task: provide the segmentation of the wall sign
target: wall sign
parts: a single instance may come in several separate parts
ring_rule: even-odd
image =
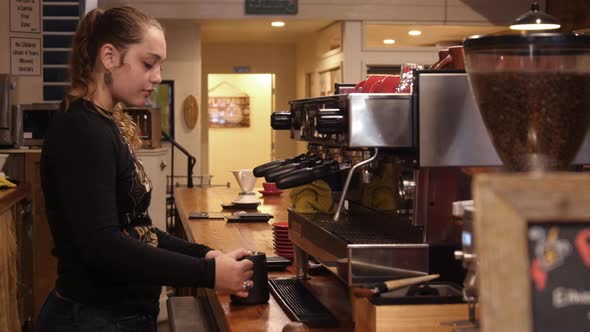
[[[23,32],[36,33],[41,32],[41,23],[40,8],[42,0],[10,0],[10,32]]]
[[[233,85],[224,81],[209,90],[208,100],[209,128],[229,128],[250,127],[250,96]]]
[[[262,15],[296,15],[298,12],[298,0],[246,0],[245,5],[245,14]]]
[[[41,38],[25,38],[11,37],[10,40],[11,74],[22,76],[39,76],[41,73]]]
[[[234,73],[250,73],[251,71],[251,70],[250,66],[234,66],[233,69]]]

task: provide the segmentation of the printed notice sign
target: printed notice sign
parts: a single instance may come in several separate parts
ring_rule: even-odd
[[[528,231],[528,236],[531,282],[532,316],[534,331],[539,332],[561,331],[576,332],[588,332],[590,325],[590,223],[551,223],[530,224]]]
[[[10,0],[10,32],[24,32],[37,33],[41,32],[40,13],[40,7],[42,0]]]
[[[23,76],[37,76],[41,74],[41,38],[24,38],[10,37],[11,74]]]

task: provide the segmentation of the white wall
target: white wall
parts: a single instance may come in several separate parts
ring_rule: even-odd
[[[41,34],[37,33],[14,33],[9,32],[10,28],[9,21],[9,0],[2,0],[0,3],[0,73],[10,73],[11,68],[10,63],[10,37],[18,37],[41,38]],[[42,76],[21,76],[13,78],[16,83],[16,88],[12,94],[12,103],[25,103],[42,102]]]
[[[197,158],[197,164],[194,170],[194,175],[200,175],[202,157],[200,140],[202,127],[198,124],[203,120],[203,106],[201,102],[201,46],[199,26],[189,21],[162,21],[167,43],[167,59],[163,66],[162,78],[174,80],[175,93],[175,140],[187,149],[191,154]],[[184,122],[183,111],[183,100],[190,95],[196,96],[199,105],[199,116],[197,125],[193,129],[189,129]],[[187,159],[179,150],[175,150],[175,175],[187,175]],[[185,179],[176,179],[181,183],[186,183]]]
[[[203,59],[203,86],[207,86],[207,74],[214,74],[233,73],[233,66],[248,66],[251,73],[275,73],[275,110],[289,110],[288,101],[295,99],[295,84],[296,80],[295,71],[295,46],[283,44],[233,44],[204,44],[202,53]],[[280,159],[293,156],[297,153],[296,142],[290,139],[288,131],[272,131],[274,148],[270,159]],[[204,159],[208,155],[206,151],[208,143],[206,123],[202,123],[202,132],[205,137],[202,138],[202,152]],[[205,92],[202,97],[204,106],[208,103]],[[270,127],[270,116],[265,121],[266,126]],[[205,160],[202,167],[206,167]],[[208,172],[203,169],[203,173]]]
[[[214,176],[212,180],[216,184],[224,184],[229,182],[232,187],[237,187],[237,183],[230,171],[240,169],[250,169],[271,160],[271,129],[269,123],[272,106],[272,74],[210,74],[208,78],[208,89],[210,90],[223,82],[227,83],[242,93],[246,93],[249,97],[250,107],[250,127],[236,128],[209,128],[209,173]],[[220,93],[217,88],[214,92],[221,96],[232,96],[232,91],[227,94]],[[261,186],[261,179],[258,179],[258,187]],[[207,121],[204,114],[203,121]]]

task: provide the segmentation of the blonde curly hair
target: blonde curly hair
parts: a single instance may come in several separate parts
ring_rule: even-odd
[[[132,7],[124,6],[109,9],[105,11],[101,9],[95,9],[89,12],[80,22],[73,38],[72,51],[70,55],[69,66],[70,84],[65,99],[65,109],[67,110],[70,104],[76,100],[94,94],[90,89],[91,77],[100,47],[107,43],[111,44],[121,51],[123,60],[127,49],[130,45],[140,43],[148,27],[155,27],[163,31],[162,27],[156,19]],[[102,115],[112,118],[131,147],[136,150],[142,146],[139,129],[130,116],[123,111],[123,105],[119,103],[113,107],[111,115],[98,108]]]

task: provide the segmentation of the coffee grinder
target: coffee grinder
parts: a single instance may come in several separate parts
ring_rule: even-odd
[[[473,37],[465,40],[466,69],[475,99],[488,133],[506,171],[539,173],[551,171],[571,171],[570,163],[578,164],[587,163],[585,156],[588,150],[587,132],[590,125],[590,67],[590,36],[577,36],[572,34],[534,33],[535,34]],[[464,207],[463,220],[463,251],[456,252],[456,258],[462,261],[468,272],[464,285],[464,299],[471,304],[476,303],[479,293],[485,293],[485,289],[478,290],[478,256],[475,251],[474,216],[477,212],[476,206]],[[458,327],[457,331],[477,330],[478,322],[474,319],[475,307],[470,305],[471,326]]]

